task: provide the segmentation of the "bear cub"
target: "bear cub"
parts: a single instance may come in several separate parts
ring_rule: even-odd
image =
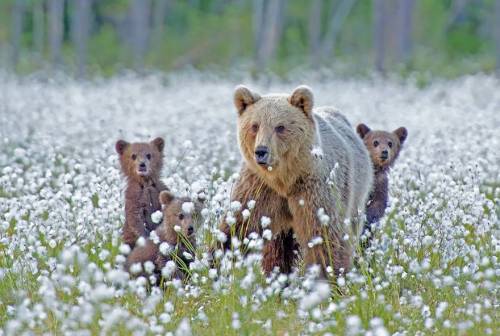
[[[400,127],[392,132],[388,132],[379,130],[371,130],[366,124],[359,124],[356,131],[363,141],[370,155],[374,169],[374,177],[372,190],[369,196],[366,208],[366,216],[367,220],[362,231],[363,236],[368,236],[363,247],[369,247],[372,238],[371,224],[378,222],[384,215],[388,200],[388,173],[390,168],[396,160],[407,137],[408,133],[406,127]]]
[[[188,198],[184,197],[180,198],[167,191],[162,191],[159,196],[159,200],[163,207],[163,218],[161,223],[141,245],[137,245],[128,256],[124,267],[135,277],[142,275],[146,277],[154,275],[157,285],[161,276],[182,279],[185,277],[185,268],[189,266],[194,257],[195,239],[195,230],[196,222],[200,217],[201,206],[199,202],[193,202]],[[167,268],[166,273],[162,274],[162,270],[170,260],[176,263],[176,267]],[[147,264],[148,260],[150,267],[149,271]]]
[[[122,234],[123,241],[133,249],[139,237],[148,237],[150,232],[154,230],[157,225],[150,216],[155,212],[162,209],[159,200],[159,196],[160,192],[167,189],[160,179],[160,175],[163,163],[163,158],[164,140],[159,137],[148,143],[129,143],[123,140],[117,141],[115,147],[117,154],[118,152],[122,172],[127,180],[127,185],[125,193],[125,222]]]

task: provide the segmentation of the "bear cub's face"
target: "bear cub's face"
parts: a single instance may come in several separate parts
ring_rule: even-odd
[[[234,94],[234,102],[238,112],[238,132],[240,147],[247,163],[256,171],[263,174],[279,174],[275,172],[282,166],[286,166],[286,162],[294,162],[300,155],[301,151],[309,145],[314,133],[314,123],[312,115],[313,95],[309,88],[303,86],[296,88],[290,96],[284,95],[275,95],[261,96],[243,86],[238,86]]]
[[[131,179],[140,180],[159,177],[162,165],[163,157],[164,140],[161,138],[157,138],[148,143],[129,143],[123,140],[117,141],[115,148],[117,153],[119,154],[121,167],[124,174]]]
[[[380,131],[379,130],[373,131],[367,126],[364,124],[359,124],[357,127],[357,132],[362,139],[369,153],[375,167],[382,168],[389,167],[396,159],[400,151],[402,145],[406,139],[408,133],[405,127],[401,127],[392,132]]]
[[[192,243],[194,243],[195,237],[195,228],[199,226],[199,221],[201,218],[200,212],[202,207],[200,202],[194,201],[186,197],[179,198],[168,191],[162,191],[159,196],[160,202],[162,204],[163,220],[160,227],[161,231],[160,238],[172,244],[176,243],[179,234],[185,237]]]

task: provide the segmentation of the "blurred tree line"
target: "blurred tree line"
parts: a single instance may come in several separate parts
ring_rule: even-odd
[[[64,70],[82,76],[98,73],[108,75],[129,67],[139,71],[158,69],[169,71],[190,67],[221,70],[244,66],[253,71],[271,71],[281,74],[294,67],[335,67],[341,71],[355,72],[422,71],[447,76],[479,71],[490,71],[500,68],[500,0],[217,0],[0,0],[0,59],[6,67],[24,73],[47,68]]]

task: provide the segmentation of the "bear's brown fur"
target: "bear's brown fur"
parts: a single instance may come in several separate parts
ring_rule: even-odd
[[[233,229],[241,239],[252,231],[263,233],[260,221],[263,215],[272,219],[269,227],[273,237],[271,241],[265,243],[263,254],[263,268],[267,274],[277,266],[281,272],[289,272],[292,268],[295,258],[294,248],[300,247],[306,265],[320,264],[324,275],[328,265],[332,265],[336,274],[343,268],[346,272],[351,265],[353,245],[359,234],[358,214],[363,212],[367,196],[372,180],[372,167],[366,149],[343,115],[330,108],[313,109],[313,95],[310,89],[304,86],[299,87],[290,95],[273,95],[261,96],[240,85],[235,92],[234,100],[238,115],[238,140],[244,160],[239,179],[233,189],[231,199],[239,201],[244,207],[251,199],[256,202],[250,217],[244,220],[240,213],[234,214],[236,221],[234,230],[225,220],[221,224],[220,230],[228,236],[224,247],[229,248]],[[321,208],[329,218],[322,224],[318,212]],[[323,243],[309,244],[314,237],[323,237]],[[349,226],[343,223],[345,219],[351,219]],[[332,178],[331,170],[337,170]],[[345,234],[349,234],[349,239],[344,239]],[[331,177],[331,185],[327,183]]]
[[[181,260],[187,268],[192,260],[187,259],[183,252],[187,252],[193,255],[195,244],[195,222],[199,219],[201,206],[198,202],[194,202],[194,206],[191,212],[187,212],[183,210],[183,204],[192,201],[187,197],[179,198],[167,191],[161,191],[159,198],[160,202],[163,206],[163,219],[161,224],[154,231],[157,237],[157,241],[147,238],[143,246],[137,245],[128,256],[125,264],[125,268],[130,271],[130,268],[133,264],[140,263],[143,271],[133,276],[148,276],[144,270],[143,264],[148,261],[152,261],[155,267],[153,274],[159,281],[162,269],[170,259],[177,263]],[[160,250],[160,244],[165,242],[170,246],[171,251],[168,255],[163,255]],[[177,268],[172,277],[182,279],[186,276],[181,266]]]
[[[370,245],[372,234],[371,230],[372,224],[378,222],[384,215],[388,200],[388,171],[397,158],[406,139],[408,134],[406,128],[400,127],[392,132],[388,132],[379,130],[371,130],[366,124],[359,124],[357,127],[357,132],[363,141],[369,153],[373,163],[374,169],[374,182],[372,190],[369,196],[366,208],[366,214],[367,220],[363,229],[363,234],[366,240],[362,247],[366,247]]]
[[[156,228],[157,224],[153,222],[151,215],[155,212],[161,209],[159,201],[159,196],[160,192],[167,189],[160,179],[160,175],[163,163],[163,158],[164,140],[161,138],[157,138],[148,143],[129,143],[123,140],[117,141],[115,148],[119,156],[122,173],[127,177],[127,186],[125,192],[125,222],[122,234],[124,243],[128,244],[132,248],[134,248],[136,241],[139,237],[148,237],[150,232]]]

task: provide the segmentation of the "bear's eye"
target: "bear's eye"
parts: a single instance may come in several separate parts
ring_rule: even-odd
[[[148,153],[146,156],[147,159],[150,160],[151,160],[151,154]]]
[[[373,143],[374,147],[376,147],[380,144],[379,143],[376,139]]]
[[[252,130],[252,132],[256,133],[258,131],[259,127],[259,125],[257,124],[253,124],[251,128]]]
[[[137,155],[136,154],[132,154],[131,158],[133,158],[131,159],[135,161],[137,157]]]
[[[393,144],[393,143],[389,141],[388,144],[389,148],[392,148]]]
[[[285,129],[285,126],[281,125],[280,125],[276,127],[275,126],[275,131],[280,134],[284,133]]]
[[[180,213],[178,216],[179,220],[183,220],[184,218],[184,214]]]

